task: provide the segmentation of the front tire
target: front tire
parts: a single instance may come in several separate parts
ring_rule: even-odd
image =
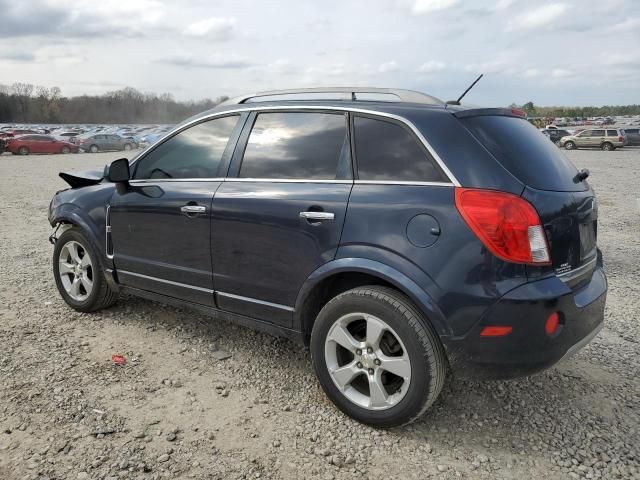
[[[90,146],[89,151],[92,153],[97,153],[99,150],[98,146],[94,144]]]
[[[576,144],[572,141],[567,141],[564,145],[565,149],[568,150],[572,150],[576,148]]]
[[[63,146],[61,150],[61,153],[64,154],[69,154],[71,151],[69,147],[65,146]]]
[[[27,155],[31,152],[29,152],[29,148],[25,146],[21,146],[18,150],[18,153],[21,155]]]
[[[106,280],[97,252],[84,234],[79,228],[74,227],[65,231],[56,241],[53,256],[53,269],[56,285],[62,297],[67,304],[76,310],[82,312],[91,312],[111,306],[118,299],[118,293],[110,288]]]
[[[132,148],[131,144],[127,143],[126,143],[123,148],[124,151],[130,151]]]
[[[447,362],[442,345],[435,331],[411,301],[398,291],[385,287],[369,286],[356,288],[340,294],[325,305],[319,314],[314,325],[311,340],[311,352],[314,369],[324,391],[338,408],[359,422],[385,428],[408,424],[420,417],[436,401],[445,380]]]

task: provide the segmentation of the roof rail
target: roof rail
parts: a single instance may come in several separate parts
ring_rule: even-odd
[[[303,101],[308,100],[369,101],[396,102],[403,102],[436,105],[445,105],[443,101],[435,97],[416,91],[402,89],[359,87],[316,87],[312,88],[293,89],[269,91],[240,96],[227,100],[219,105],[228,105],[274,101],[293,100]]]

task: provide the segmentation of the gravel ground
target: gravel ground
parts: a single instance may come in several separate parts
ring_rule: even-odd
[[[599,244],[603,251],[610,284],[605,327],[598,337],[577,355],[551,370],[519,381],[485,383],[449,381],[436,405],[415,425],[383,432],[358,424],[338,412],[325,397],[313,375],[308,352],[289,342],[185,311],[134,298],[122,299],[114,308],[94,314],[80,314],[65,306],[52,280],[47,207],[53,192],[65,186],[57,176],[58,170],[98,167],[121,155],[117,153],[19,157],[0,155],[0,384],[0,479],[23,479],[314,478],[327,479],[496,478],[541,479],[588,478],[640,478],[640,383],[639,376],[640,272],[640,149],[627,148],[613,152],[587,151],[567,152],[578,167],[588,167],[600,202]],[[127,364],[119,367],[111,362],[112,353],[126,356]]]

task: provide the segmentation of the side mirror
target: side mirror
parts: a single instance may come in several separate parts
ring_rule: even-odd
[[[109,181],[115,183],[128,182],[130,179],[129,161],[125,158],[121,158],[114,161],[109,165],[105,166],[104,174],[104,178]]]

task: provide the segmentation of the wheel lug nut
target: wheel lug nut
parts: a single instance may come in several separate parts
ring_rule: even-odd
[[[378,366],[382,363],[381,362],[379,359],[375,359],[374,361],[375,365],[379,365]]]
[[[357,349],[356,352],[357,355],[362,355],[362,351],[361,349]]]
[[[374,350],[370,347],[368,347],[367,350],[368,353],[372,353],[373,351]]]
[[[372,375],[374,374],[374,370],[371,368],[369,368],[368,371],[369,374]]]
[[[357,368],[360,368],[360,370],[363,366],[361,362],[358,362],[357,364]]]

